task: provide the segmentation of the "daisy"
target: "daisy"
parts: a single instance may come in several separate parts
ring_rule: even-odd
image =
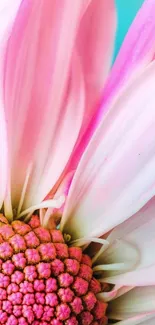
[[[154,214],[154,153],[155,145],[152,139],[155,135],[154,88],[155,65],[154,60],[155,2],[151,0],[146,1],[135,19],[108,79],[105,84],[110,65],[110,59],[113,47],[116,21],[113,1],[94,0],[90,1],[74,0],[74,6],[67,0],[60,1],[40,0],[15,0],[13,6],[6,0],[1,5],[2,28],[0,33],[1,73],[0,121],[1,125],[0,188],[1,211],[0,220],[0,324],[27,325],[25,324],[41,325],[83,325],[110,324],[116,322],[121,325],[153,324],[155,318],[154,307]]]

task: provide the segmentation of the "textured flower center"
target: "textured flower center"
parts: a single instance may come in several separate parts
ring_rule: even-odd
[[[88,325],[107,324],[107,319],[105,315],[107,305],[99,301],[96,296],[101,290],[100,283],[93,277],[92,264],[91,260],[88,256],[83,254],[81,248],[77,247],[68,247],[60,230],[48,230],[41,227],[38,216],[32,216],[31,221],[27,224],[21,221],[13,221],[10,225],[4,216],[0,215],[0,324],[13,325],[25,325],[29,324],[36,325],[45,325],[49,324],[54,325],[59,325],[63,324],[68,325]]]

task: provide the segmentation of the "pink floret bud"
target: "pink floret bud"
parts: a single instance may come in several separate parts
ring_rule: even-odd
[[[39,263],[37,266],[37,270],[39,274],[39,278],[44,278],[46,279],[50,277],[51,273],[51,267],[50,263]]]
[[[71,311],[70,307],[66,304],[65,303],[61,303],[63,304],[58,305],[56,309],[56,314],[57,318],[63,321],[64,321],[69,318]]]
[[[81,296],[86,294],[88,289],[88,282],[85,280],[79,277],[76,277],[75,282],[74,280],[73,288],[75,291],[77,295],[77,296]]]
[[[64,240],[62,232],[59,230],[51,229],[53,230],[50,230],[51,235],[52,239],[52,242],[55,243],[64,243]]]
[[[0,311],[0,324],[6,324],[7,318],[8,320],[7,313],[1,310]]]
[[[6,325],[18,325],[18,321],[16,317],[14,315],[10,315],[12,316],[8,317],[8,319],[6,323]]]
[[[88,292],[83,298],[83,300],[87,310],[90,311],[94,308],[95,305],[97,300],[95,294],[92,292]]]
[[[17,267],[15,268],[23,269],[24,269],[24,268],[26,265],[26,258],[24,257],[24,253],[20,253],[13,255],[12,260],[13,261],[15,266]]]
[[[15,265],[9,260],[8,260],[2,264],[2,269],[3,273],[7,275],[11,275],[15,269]]]
[[[24,270],[25,275],[25,279],[31,282],[32,282],[36,279],[38,275],[37,274],[36,267],[31,265],[32,266],[26,266]]]
[[[82,304],[82,299],[79,297],[75,297],[73,301],[71,301],[73,302],[69,304],[71,305],[73,311],[76,315],[80,314],[83,310],[84,308]]]
[[[81,324],[84,325],[90,325],[92,323],[93,319],[93,315],[88,311],[84,311],[84,313],[83,311],[80,317],[81,319]]]
[[[7,296],[6,290],[1,288],[0,289],[0,301],[6,300]]]
[[[20,305],[22,303],[22,299],[23,297],[22,293],[18,292],[14,293],[10,294],[12,295],[8,295],[8,300],[14,305]]]
[[[92,277],[93,273],[93,272],[92,268],[85,264],[81,264],[80,267],[78,275],[79,276],[88,281],[90,281]]]
[[[48,230],[41,227],[37,227],[39,228],[35,228],[34,231],[37,236],[42,243],[44,243],[51,242],[51,238],[50,233]]]
[[[37,319],[40,319],[42,316],[44,311],[44,307],[40,304],[34,304],[33,306],[33,310]]]
[[[40,226],[40,221],[38,216],[36,215],[32,215],[30,220],[28,224],[30,225],[32,229],[36,228]]]
[[[0,233],[2,236],[4,240],[7,240],[15,234],[11,226],[9,225],[5,225],[2,227],[0,227]]]
[[[58,289],[57,280],[54,278],[50,278],[46,280],[46,291],[47,293],[57,291]]]
[[[28,305],[33,305],[35,302],[34,294],[30,293],[28,293],[24,295],[23,300],[23,304]]]
[[[67,303],[72,301],[74,296],[74,292],[69,288],[61,288],[60,290],[59,288],[58,295],[59,297],[62,302]]]
[[[54,276],[58,276],[59,274],[64,272],[64,264],[61,260],[57,259],[55,259],[55,260],[51,262],[51,267],[52,273]]]
[[[74,280],[73,276],[72,276],[68,273],[63,273],[58,276],[58,280],[60,287],[64,287],[66,288],[70,286],[73,282]]]
[[[64,259],[68,258],[68,248],[66,244],[60,243],[56,243],[53,245],[55,245],[57,257],[61,259]]]
[[[75,259],[66,259],[64,262],[64,263],[66,267],[66,271],[71,274],[73,275],[77,275],[79,271],[80,266],[79,262]]]
[[[0,274],[0,288],[7,288],[10,283],[10,277],[1,273]]]
[[[8,313],[9,314],[11,314],[13,309],[13,306],[11,302],[7,300],[8,301],[4,300],[2,303],[2,309]]]
[[[53,244],[51,243],[44,243],[46,244],[41,244],[38,249],[43,261],[49,261],[56,258],[56,250]]]
[[[88,255],[84,254],[82,255],[81,264],[85,264],[89,266],[90,267],[92,267],[92,261],[90,257]]]
[[[11,283],[7,288],[7,294],[9,295],[13,293],[15,293],[19,291],[19,286],[17,284],[13,283]]]
[[[34,290],[40,292],[44,291],[45,289],[45,285],[43,280],[39,280],[37,278],[34,282]]]
[[[37,248],[35,247],[39,246],[40,242],[39,240],[33,231],[29,232],[28,234],[26,234],[24,238],[26,242],[28,248]]]
[[[37,292],[35,295],[35,300],[37,304],[41,304],[44,305],[45,303],[45,294],[43,293]]]
[[[46,304],[47,305],[52,306],[50,307],[54,307],[58,305],[58,298],[56,294],[54,293],[47,293],[45,298]]]
[[[69,253],[69,257],[77,260],[77,261],[81,262],[82,256],[82,252],[81,248],[77,247],[69,247],[68,249]]]
[[[19,284],[24,280],[24,276],[23,272],[19,271],[15,271],[11,276],[11,281],[17,283],[15,284]]]
[[[31,230],[31,227],[27,224],[21,221],[17,220],[16,220],[12,222],[12,226],[13,228],[16,232],[17,233],[23,236]]]
[[[20,235],[17,234],[15,235],[9,239],[9,241],[14,250],[14,252],[19,253],[17,252],[25,251],[26,249],[26,244],[24,238]]]
[[[33,284],[27,281],[25,281],[21,283],[20,286],[20,292],[24,294],[31,293],[35,292],[34,291],[33,286]]]
[[[2,243],[0,245],[0,258],[5,260],[6,259],[7,259],[11,257],[13,253],[13,250],[10,244],[6,242]]]
[[[13,310],[13,312],[14,316],[18,317],[22,316],[22,306],[20,305],[14,305]]]
[[[33,264],[31,265],[39,263],[41,259],[40,260],[40,256],[37,250],[35,249],[27,249],[25,252],[25,254],[28,264]]]
[[[43,321],[48,321],[49,322],[54,316],[54,308],[53,308],[49,306],[45,306],[44,308],[44,312],[42,318]]]

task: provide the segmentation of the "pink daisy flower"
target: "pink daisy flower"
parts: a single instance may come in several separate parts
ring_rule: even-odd
[[[130,29],[110,74],[109,72],[114,40],[116,23],[114,1],[110,0],[62,0],[14,0],[10,5],[10,0],[2,0],[0,6],[0,57],[0,185],[0,324],[24,325],[29,324],[40,325],[89,325],[118,323],[120,325],[153,325],[155,320],[155,257],[154,253],[155,207],[155,174],[154,161],[155,143],[153,139],[155,135],[154,85],[155,75],[154,53],[155,49],[155,0],[145,1]]]

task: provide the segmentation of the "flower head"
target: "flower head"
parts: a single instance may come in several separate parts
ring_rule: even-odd
[[[154,0],[146,0],[138,14],[129,32],[107,81],[115,31],[115,15],[114,2],[110,0],[75,0],[73,6],[69,0],[56,1],[46,0],[16,0],[10,8],[10,2],[5,0],[0,6],[3,24],[0,34],[1,54],[0,102],[1,142],[0,171],[1,175],[0,198],[3,213],[0,218],[0,323],[5,324],[24,325],[28,324],[77,325],[110,324],[117,321],[121,325],[151,324],[155,317],[153,300],[155,293],[154,284],[154,230],[154,210],[155,178],[154,160],[155,144],[152,140],[155,135],[154,87],[155,71],[154,57],[155,5]]]

